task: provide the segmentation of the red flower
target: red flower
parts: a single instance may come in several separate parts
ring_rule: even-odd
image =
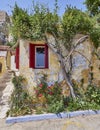
[[[49,94],[52,95],[53,95],[53,92],[50,91]]]
[[[43,84],[39,84],[39,88],[40,86],[42,89]]]
[[[42,96],[41,92],[38,96],[38,97],[42,97]]]

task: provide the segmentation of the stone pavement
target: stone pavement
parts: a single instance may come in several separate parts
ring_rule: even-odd
[[[5,119],[0,119],[0,130],[100,130],[100,115],[92,115],[90,116],[80,116],[72,118],[58,119],[52,119],[37,121],[25,122],[21,123],[7,124],[5,123]]]

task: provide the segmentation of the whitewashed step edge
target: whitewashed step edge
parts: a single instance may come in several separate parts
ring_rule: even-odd
[[[83,111],[79,111],[69,112],[64,112],[56,114],[52,113],[47,114],[33,115],[29,115],[14,117],[10,117],[6,118],[6,123],[16,123],[21,122],[36,121],[41,120],[52,119],[65,118],[69,118],[77,116],[91,115],[100,114],[100,110],[87,110]]]

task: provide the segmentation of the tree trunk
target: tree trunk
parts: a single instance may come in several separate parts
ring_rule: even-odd
[[[61,65],[64,78],[68,85],[70,89],[70,93],[73,99],[75,99],[76,98],[72,84],[68,75],[67,75],[64,63],[60,55],[58,55],[59,59]]]
[[[64,63],[62,56],[61,57],[60,53],[57,53],[54,48],[55,47],[50,46],[49,42],[48,44],[49,48],[54,52],[56,53],[60,62],[63,74],[64,78],[70,89],[70,93],[73,99],[75,99],[76,96],[75,95],[72,84],[70,80],[68,75],[67,75]]]
[[[60,62],[63,74],[64,78],[68,85],[70,89],[70,93],[73,99],[77,98],[76,97],[73,87],[72,82],[71,84],[71,80],[69,76],[66,71],[65,64],[65,62],[68,62],[69,57],[72,55],[78,45],[83,42],[88,38],[88,35],[84,36],[79,39],[78,40],[68,54],[67,56],[66,54],[66,59],[64,62],[63,58],[60,45],[59,46],[59,42],[54,33],[53,32],[53,36],[55,39],[55,45],[53,45],[53,44],[48,42],[48,39],[46,35],[46,40],[48,44],[48,45],[51,49],[52,51],[56,53]]]

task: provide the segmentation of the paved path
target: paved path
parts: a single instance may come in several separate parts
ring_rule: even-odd
[[[12,76],[12,72],[11,71],[7,71],[5,74],[0,77],[0,119],[4,118],[5,116],[6,118],[6,112],[8,111],[9,107],[9,102],[8,102],[14,87],[13,86],[12,81],[11,83]]]
[[[5,119],[0,119],[0,130],[100,130],[100,115],[92,115],[90,116],[81,116],[68,119],[69,118],[64,119],[60,119],[44,120],[39,121],[25,122],[21,123],[7,124],[5,123]]]
[[[0,76],[0,100],[1,102],[2,94],[3,91],[7,85],[6,83],[10,81],[12,76],[12,72],[10,71],[5,72],[3,75]],[[0,105],[1,105],[1,104],[0,103]]]

